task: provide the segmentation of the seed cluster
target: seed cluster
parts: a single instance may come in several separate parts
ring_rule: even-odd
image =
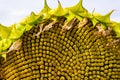
[[[70,30],[62,31],[62,27],[65,23],[66,18],[62,17],[59,17],[58,20],[60,22],[56,22],[53,26],[53,27],[48,30],[45,31],[36,36],[33,35],[37,34],[40,30],[40,29],[39,25],[42,23],[36,25],[29,31],[25,33],[24,34],[22,38],[23,41],[20,50],[13,51],[8,54],[7,57],[7,61],[6,61],[0,64],[2,64],[2,73],[5,79],[10,80],[21,80],[19,79],[26,80],[76,80],[89,80],[95,79],[106,80],[115,80],[113,79],[119,80],[120,78],[120,56],[117,54],[120,48],[120,42],[112,44],[107,46],[107,44],[109,44],[113,41],[114,41],[115,37],[114,33],[112,33],[106,36],[98,36],[94,34],[97,30],[97,28],[93,27],[90,21],[86,25],[82,26],[79,27],[79,20],[76,20]],[[52,22],[52,20],[49,20],[44,22],[44,27],[48,24]]]

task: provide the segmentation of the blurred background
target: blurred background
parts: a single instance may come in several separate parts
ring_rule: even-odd
[[[30,15],[31,12],[36,12],[36,13],[41,11],[41,10],[44,6],[44,0],[0,0],[0,24],[2,24],[6,26],[8,26],[12,24],[17,23],[22,19],[29,15]],[[104,15],[105,14],[111,11],[111,10],[115,10],[111,16],[111,20],[115,21],[120,22],[120,0],[83,0],[83,6],[90,12],[92,12],[95,8],[95,11],[93,12],[99,13]],[[63,7],[67,7],[72,6],[78,3],[80,1],[78,0],[59,0],[61,3]],[[49,6],[49,7],[54,8],[58,7],[57,6],[57,0],[47,0],[47,2]]]

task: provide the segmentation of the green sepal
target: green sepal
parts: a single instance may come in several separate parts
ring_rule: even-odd
[[[9,39],[2,39],[0,42],[0,52],[6,51],[11,45],[13,41]]]
[[[43,17],[43,15],[36,15],[33,11],[29,17],[28,16],[27,22],[28,24],[33,25],[38,23]]]
[[[67,14],[68,12],[68,10],[63,8],[62,7],[60,1],[58,0],[58,7],[57,8],[50,11],[50,14],[56,16],[63,16]]]
[[[46,0],[44,0],[44,7],[41,11],[41,13],[46,13],[50,11],[51,9],[48,5]]]
[[[3,53],[0,53],[0,61],[2,57],[3,59],[4,57],[5,62],[6,60],[6,55],[3,51]]]
[[[31,15],[20,21],[20,24],[28,24],[33,26],[33,25],[38,23],[43,17],[43,15],[37,15],[33,12],[32,11]]]
[[[119,23],[117,22],[113,22],[112,21],[111,26],[113,30],[114,32],[115,30],[116,36],[116,37],[120,38],[120,21]]]
[[[104,29],[106,29],[109,23],[111,23],[110,18],[111,13],[112,14],[114,10],[112,10],[112,11],[108,13],[105,15],[98,14],[96,13],[91,15],[90,18],[93,24],[94,27],[97,23],[101,23],[101,27]]]
[[[75,17],[81,21],[83,20],[83,17],[76,15],[77,16]]]
[[[26,24],[25,27],[25,31],[29,31],[33,26],[29,25],[30,24]]]
[[[25,26],[24,26],[20,24],[14,24],[13,26],[12,24],[12,29],[11,33],[9,37],[9,39],[16,39],[20,38],[25,31]]]
[[[107,27],[105,23],[101,23],[101,27],[104,31],[108,26]]]
[[[91,20],[94,27],[99,21],[94,18],[91,18]]]
[[[74,17],[76,17],[75,13],[74,15],[70,10],[69,13],[66,15],[64,16],[67,18],[67,22],[71,21]]]
[[[84,8],[82,4],[82,0],[81,0],[77,3],[79,4],[74,5],[76,6],[70,7],[69,6],[69,10],[75,14],[81,16],[86,17],[88,13],[88,11]]]
[[[2,39],[2,37],[0,37],[0,42]]]
[[[99,21],[105,23],[110,23],[110,16],[113,12],[115,10],[113,10],[111,11],[105,15],[95,14],[93,14],[94,18],[95,18]]]
[[[50,18],[51,15],[48,13],[52,10],[51,9],[48,5],[46,0],[44,0],[44,7],[39,14],[44,16],[45,20],[46,19]]]
[[[8,37],[11,32],[11,27],[7,27],[0,24],[0,37],[1,39],[0,40],[3,39],[9,38]]]
[[[29,22],[27,22],[31,25],[33,25],[39,23],[39,22],[43,17],[43,15],[37,15],[33,12],[32,12],[30,17],[29,18]]]
[[[98,24],[99,22],[93,15],[95,14],[91,13],[88,13],[87,17],[92,21],[93,26],[96,26],[97,22]]]

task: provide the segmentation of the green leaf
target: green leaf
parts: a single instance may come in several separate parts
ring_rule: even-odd
[[[0,24],[0,40],[3,39],[9,38],[8,37],[11,32],[11,27],[7,27]]]

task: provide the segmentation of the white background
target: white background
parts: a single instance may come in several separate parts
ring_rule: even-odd
[[[42,7],[43,9],[44,4],[44,0],[0,0],[0,24],[2,24],[8,26],[12,24],[17,23],[22,19],[27,16],[30,15],[31,12],[34,11],[32,12],[37,12],[41,11]],[[92,12],[95,7],[95,12],[103,14],[105,14],[112,10],[115,10],[111,16],[111,20],[112,20],[120,22],[120,0],[83,0],[83,6],[90,12]],[[79,0],[59,0],[61,3],[63,7],[67,7],[72,6],[78,3]],[[47,0],[48,4],[51,8],[56,8],[57,6],[57,0]]]

